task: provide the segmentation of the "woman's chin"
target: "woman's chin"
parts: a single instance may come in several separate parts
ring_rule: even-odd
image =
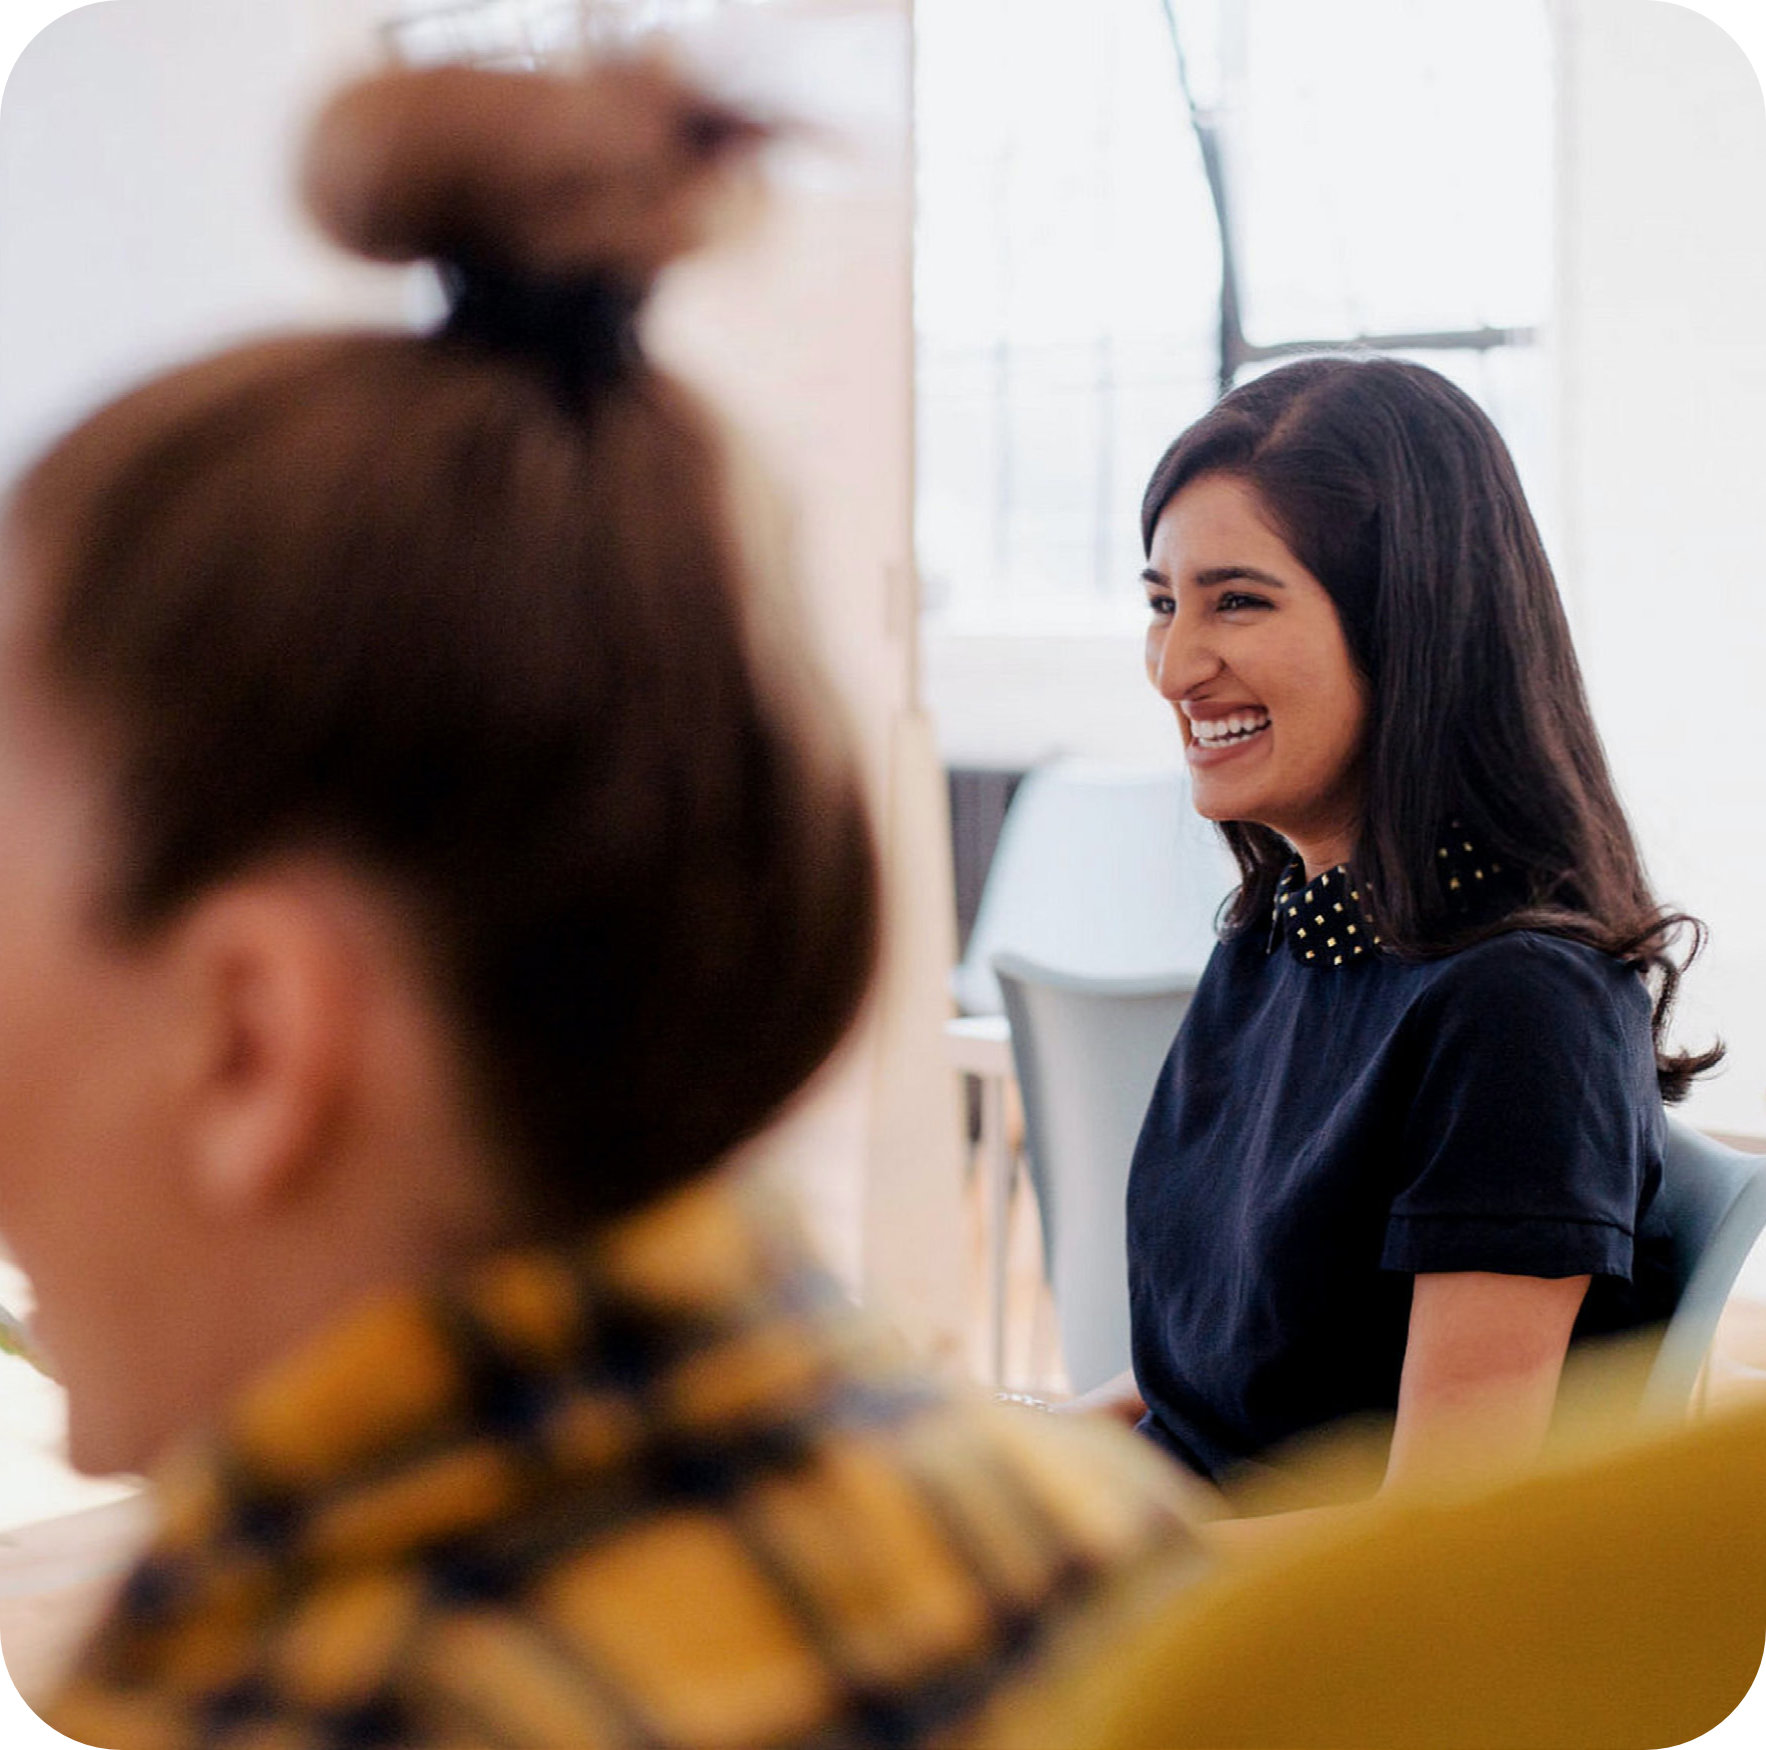
[[[1202,818],[1218,824],[1253,821],[1256,817],[1254,798],[1246,794],[1243,787],[1223,782],[1210,782],[1206,772],[1191,775],[1191,804],[1195,812]]]

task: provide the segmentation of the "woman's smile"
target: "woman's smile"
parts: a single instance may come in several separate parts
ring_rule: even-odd
[[[1266,751],[1272,724],[1271,716],[1262,706],[1238,706],[1219,714],[1204,706],[1184,705],[1183,712],[1187,724],[1186,759],[1191,768],[1216,766],[1227,760],[1243,757],[1255,751]]]

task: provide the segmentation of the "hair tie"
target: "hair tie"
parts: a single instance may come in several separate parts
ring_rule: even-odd
[[[642,291],[602,273],[566,278],[539,277],[457,260],[443,260],[437,265],[450,309],[437,338],[461,341],[539,365],[572,413],[583,413],[593,392],[609,387],[636,370],[643,361],[636,321],[644,300]]]

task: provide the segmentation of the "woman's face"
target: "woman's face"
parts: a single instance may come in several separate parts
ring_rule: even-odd
[[[178,1047],[164,1025],[167,967],[150,952],[125,952],[96,925],[96,898],[108,859],[96,764],[39,686],[21,634],[19,582],[0,576],[0,1232],[36,1290],[36,1330],[70,1395],[70,1446],[80,1468],[103,1471],[129,1462],[131,1445],[119,1435],[162,1359],[151,1325],[165,1230],[177,1218],[165,1166],[171,1145],[167,1059]]]
[[[1366,688],[1351,659],[1334,604],[1324,586],[1304,568],[1269,524],[1255,493],[1236,477],[1211,473],[1191,482],[1168,502],[1156,526],[1144,578],[1151,614],[1145,646],[1149,678],[1175,711],[1186,748],[1194,805],[1206,819],[1259,823],[1283,835],[1305,859],[1309,874],[1347,859],[1353,846],[1361,809],[1361,759],[1367,714]]]

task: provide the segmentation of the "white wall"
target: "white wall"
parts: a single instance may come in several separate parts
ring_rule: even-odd
[[[1766,1134],[1766,603],[1766,110],[1757,76],[1734,43],[1702,15],[1656,0],[1561,0],[1555,9],[1560,92],[1558,309],[1563,576],[1597,717],[1659,890],[1710,923],[1709,957],[1689,976],[1679,1032],[1692,1044],[1721,1032],[1732,1052],[1726,1070],[1699,1087],[1689,1112],[1710,1127]]]
[[[43,439],[97,400],[151,369],[257,330],[297,322],[360,320],[397,313],[401,276],[355,265],[318,243],[289,200],[298,131],[326,85],[374,51],[372,0],[105,0],[56,20],[25,49],[0,102],[0,474],[9,475]]]
[[[936,719],[940,747],[952,765],[1015,769],[1067,754],[1127,766],[1168,767],[1181,763],[1181,744],[1173,717],[1145,678],[1142,632],[1072,635],[1040,633],[960,633],[928,627],[923,657],[927,699]],[[1130,610],[1137,624],[1143,614]]]
[[[923,1352],[958,1361],[965,1308],[965,1244],[955,1080],[944,1064],[942,1035],[954,930],[942,781],[928,725],[918,711],[912,539],[911,47],[906,0],[774,0],[688,40],[740,89],[830,130],[839,148],[789,152],[777,167],[777,193],[768,222],[744,244],[685,264],[662,291],[651,341],[733,414],[790,493],[796,509],[795,540],[813,624],[862,742],[885,848],[890,902],[885,962],[870,1020],[811,1106],[767,1145],[789,1162],[829,1253]]]

